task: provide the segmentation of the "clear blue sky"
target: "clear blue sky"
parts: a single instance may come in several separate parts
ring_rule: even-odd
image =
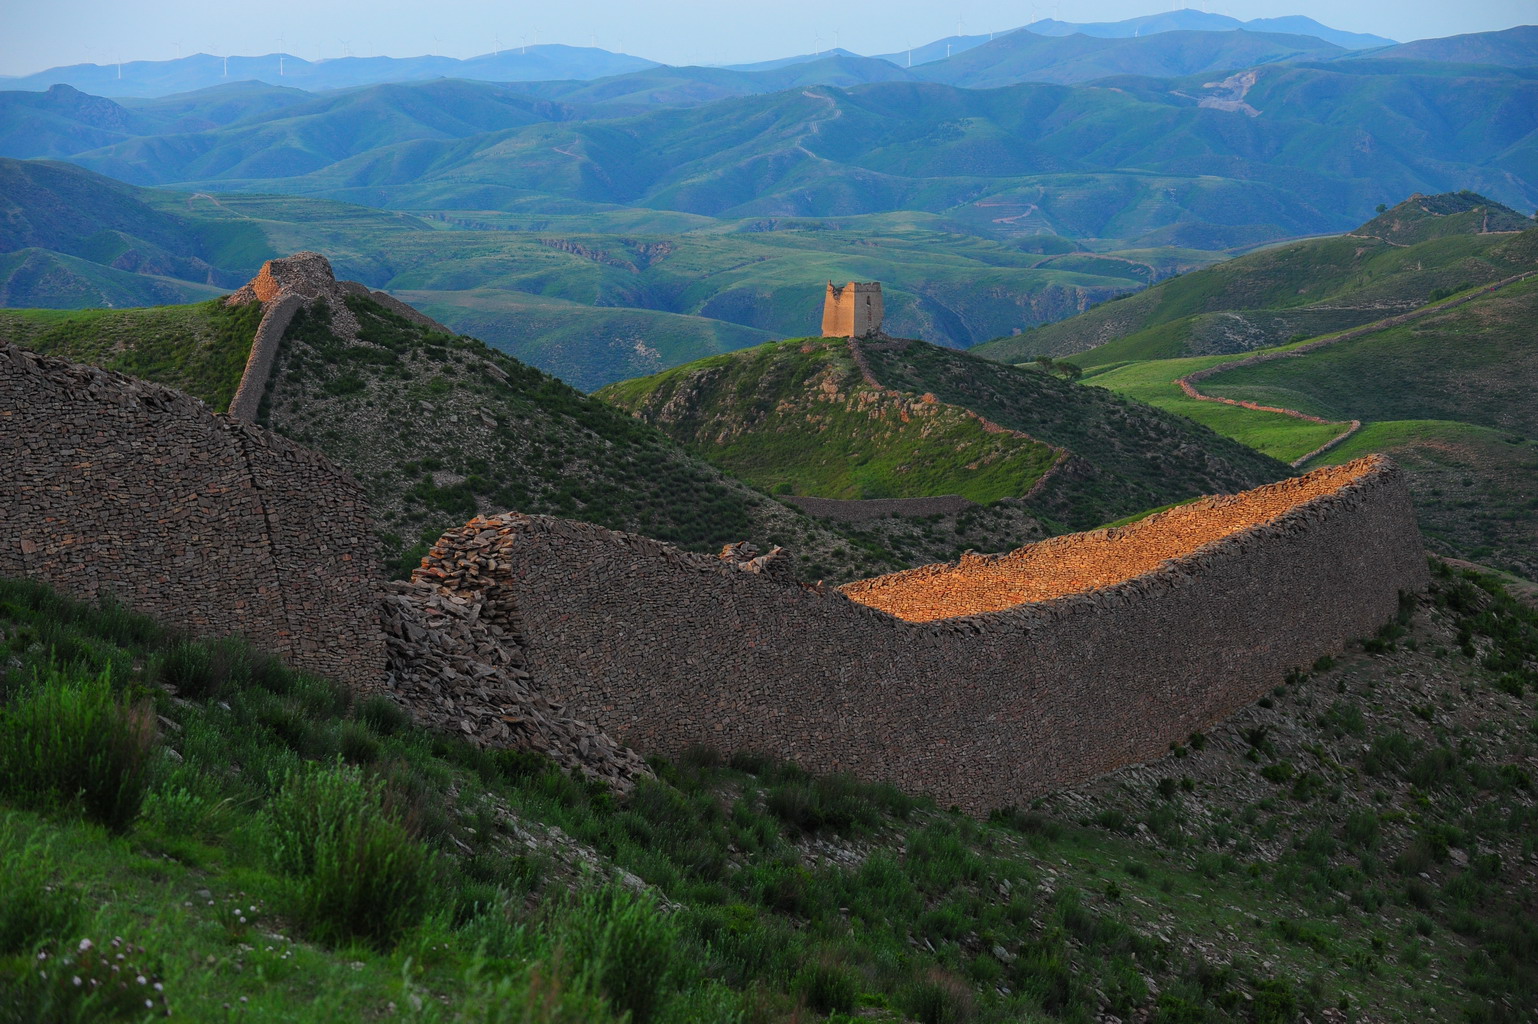
[[[1180,0],[1034,0],[755,0],[751,3],[661,0],[441,0],[437,2],[390,0],[17,0],[0,0],[0,74],[17,75],[74,63],[172,59],[180,53],[259,54],[283,50],[309,59],[353,55],[411,56],[430,52],[462,58],[528,41],[594,45],[674,64],[749,62],[839,46],[864,54],[892,52],[956,33],[958,18],[965,34],[1007,29],[1049,16],[1073,22],[1111,21],[1189,6],[1241,19],[1301,14],[1342,30],[1374,33],[1403,41],[1538,23],[1538,0]]]

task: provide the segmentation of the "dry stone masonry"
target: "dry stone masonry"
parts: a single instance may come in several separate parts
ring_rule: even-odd
[[[452,589],[418,577],[415,581],[385,584],[381,615],[388,651],[388,664],[383,683],[384,692],[411,712],[417,724],[458,734],[478,746],[530,750],[550,757],[568,771],[604,781],[623,793],[631,788],[635,779],[652,774],[641,757],[589,724],[566,715],[563,708],[531,690],[532,681],[524,661],[516,620],[474,593],[462,597]],[[475,557],[468,551],[460,557],[468,566]]]
[[[218,415],[185,393],[99,369],[43,357],[0,342],[0,571],[0,575],[40,579],[69,595],[90,600],[109,593],[129,606],[201,635],[242,635],[304,669],[363,686],[377,675],[385,654],[372,610],[378,570],[367,510],[358,484],[322,456],[251,425]]]
[[[639,749],[677,752],[691,743],[767,751],[821,771],[841,770],[893,782],[975,811],[1016,802],[1160,753],[1266,692],[1289,670],[1374,630],[1396,612],[1399,594],[1425,586],[1425,560],[1402,475],[1388,460],[1374,457],[1230,498],[1211,498],[1131,527],[1041,542],[1069,560],[1079,545],[1099,558],[1121,544],[1138,553],[1102,580],[1079,574],[1044,600],[931,621],[908,621],[850,599],[897,586],[890,577],[825,591],[748,567],[741,551],[713,558],[585,524],[517,514],[478,519],[443,536],[413,578],[472,605],[520,649],[516,659],[531,691]],[[983,564],[1033,564],[1032,545],[1009,556],[897,575],[916,579],[979,570]],[[1192,525],[1209,513],[1222,527],[1192,533]],[[1166,554],[1150,545],[1163,530],[1173,534]]]

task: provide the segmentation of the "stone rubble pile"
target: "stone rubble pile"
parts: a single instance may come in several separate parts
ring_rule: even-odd
[[[480,594],[460,592],[424,579],[387,584],[381,600],[381,622],[387,645],[386,692],[410,712],[419,725],[458,733],[479,746],[533,751],[549,757],[566,770],[605,782],[620,792],[629,792],[637,778],[653,775],[641,757],[592,725],[566,715],[562,704],[552,703],[534,690],[511,616],[497,614],[496,605]]]
[[[766,553],[760,554],[758,548],[748,540],[725,545],[717,557],[722,563],[742,571],[788,582],[796,582],[794,565],[782,547],[776,545]]]

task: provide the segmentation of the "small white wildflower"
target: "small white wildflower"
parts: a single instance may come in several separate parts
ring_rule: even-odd
[[[157,992],[163,992],[163,983],[157,982],[151,987]]]
[[[238,918],[238,923],[243,925],[247,923],[247,919],[243,916]]]
[[[82,985],[82,979],[78,975],[72,977],[72,984],[77,987]]]
[[[153,1000],[147,998],[145,1001],[146,1008],[153,1008]]]
[[[83,952],[92,949],[94,944],[89,938],[85,938],[80,941],[78,948],[79,951]]]
[[[146,977],[142,975],[138,975],[136,980],[139,985],[144,985],[148,984]]]
[[[37,955],[37,960],[46,960],[48,956],[47,951],[39,951]]]

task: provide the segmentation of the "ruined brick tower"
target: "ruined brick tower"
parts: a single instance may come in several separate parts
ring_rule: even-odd
[[[822,336],[863,338],[879,333],[883,322],[883,302],[880,282],[862,283],[852,281],[841,287],[833,285],[830,280],[827,287],[822,324]]]

